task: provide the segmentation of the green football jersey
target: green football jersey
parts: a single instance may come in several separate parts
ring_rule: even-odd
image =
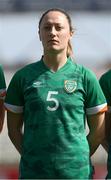
[[[5,79],[2,67],[0,64],[0,99],[4,99],[4,98],[6,94],[6,86]]]
[[[100,84],[101,86],[107,101],[108,107],[108,113],[111,113],[111,70],[109,70],[101,76],[100,80]],[[111,179],[111,141],[110,139],[109,150],[108,155],[107,168],[108,172],[107,177],[107,179]]]
[[[17,72],[12,79],[9,86],[5,102],[5,105],[9,111],[16,113],[23,113],[24,127],[23,146],[20,165],[20,178],[28,179],[86,179],[90,178],[90,166],[89,147],[88,142],[86,137],[85,124],[85,119],[86,114],[90,115],[95,114],[103,110],[106,105],[106,101],[99,84],[94,74],[90,70],[85,68],[82,66],[75,63],[68,57],[66,64],[56,72],[53,72],[44,65],[43,59],[37,62],[26,66]]]
[[[111,70],[108,71],[102,75],[99,81],[105,96],[107,101],[107,103],[110,109],[111,107]]]

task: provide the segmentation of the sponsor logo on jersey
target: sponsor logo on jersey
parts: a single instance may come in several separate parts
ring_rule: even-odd
[[[77,82],[74,80],[65,80],[64,83],[64,89],[65,89],[67,93],[72,93],[76,90],[77,86]]]
[[[33,83],[33,87],[42,87],[43,86],[43,82],[39,81],[37,81]]]

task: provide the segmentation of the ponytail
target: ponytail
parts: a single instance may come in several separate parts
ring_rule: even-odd
[[[67,50],[67,57],[72,56],[73,56],[73,51],[71,42],[69,40]]]

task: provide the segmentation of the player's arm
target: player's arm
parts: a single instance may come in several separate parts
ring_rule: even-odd
[[[21,154],[22,148],[22,139],[23,135],[22,133],[23,121],[23,117],[22,113],[20,114],[13,113],[8,111],[7,114],[7,120],[8,134],[10,139],[20,154]]]
[[[107,111],[105,115],[105,138],[102,142],[102,145],[107,152],[108,152],[109,146],[109,142],[111,139],[111,112],[109,112]]]
[[[3,128],[4,120],[5,111],[4,104],[4,100],[2,99],[0,99],[0,134]]]
[[[89,129],[89,134],[87,136],[88,141],[90,149],[90,155],[92,156],[95,152],[96,150],[102,142],[104,140],[105,136],[105,114],[103,111],[102,113],[94,114],[96,115],[91,115],[87,117],[87,121]]]

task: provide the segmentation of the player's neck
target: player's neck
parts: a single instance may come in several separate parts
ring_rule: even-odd
[[[67,60],[67,58],[66,54],[62,54],[61,56],[61,54],[57,55],[49,55],[45,54],[43,57],[44,64],[50,69],[55,72],[61,68],[63,66],[64,66]]]

